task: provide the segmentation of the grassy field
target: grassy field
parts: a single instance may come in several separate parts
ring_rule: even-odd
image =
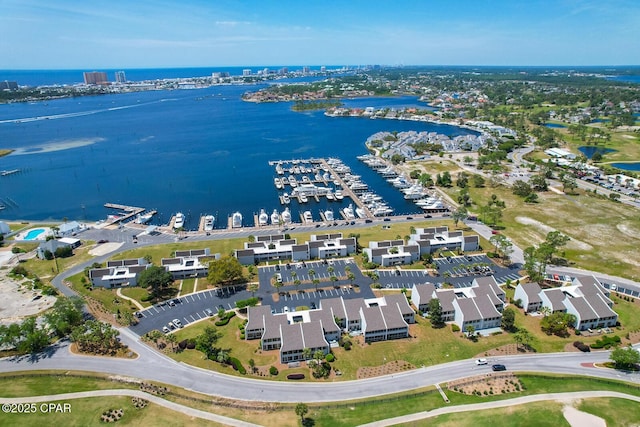
[[[156,425],[169,426],[223,426],[220,424],[200,419],[196,419],[178,412],[150,403],[143,409],[135,408],[130,397],[89,398],[54,402],[62,404],[69,403],[72,413],[45,413],[38,411],[34,414],[4,414],[0,421],[0,426],[19,426],[59,425],[85,427],[84,426],[105,426],[100,417],[103,412],[114,409],[124,409],[124,414],[117,424],[124,426]]]
[[[532,404],[514,406],[507,408],[499,408],[487,410],[441,415],[434,418],[427,419],[403,425],[419,427],[421,426],[462,427],[489,427],[502,426],[543,427],[570,426],[562,414],[562,404],[555,402],[537,402]]]
[[[558,230],[569,236],[571,240],[564,249],[565,257],[574,266],[637,280],[640,279],[640,254],[637,250],[637,237],[640,233],[640,217],[634,207],[601,199],[585,193],[580,190],[577,195],[570,196],[549,191],[540,194],[540,202],[535,204],[527,204],[520,198],[512,194],[510,189],[503,187],[470,188],[470,196],[478,205],[471,206],[470,211],[479,213],[479,205],[484,204],[494,193],[507,204],[500,225],[506,227],[503,233],[521,248],[541,243],[549,231]],[[454,198],[457,193],[457,189],[452,187],[446,191]]]
[[[623,427],[632,426],[640,424],[640,414],[638,410],[638,403],[629,400],[610,398],[604,398],[600,399],[589,399],[581,401],[577,407],[578,409],[600,417],[604,419],[608,427]]]
[[[309,417],[315,426],[351,426],[382,419],[438,408],[444,405],[441,397],[432,387],[371,400],[328,403],[319,405],[309,404]],[[180,414],[152,406],[137,411],[130,406],[131,398],[106,397],[98,399],[71,400],[72,414],[64,418],[51,414],[26,419],[8,417],[0,418],[0,425],[44,425],[63,420],[65,425],[98,425],[100,413],[108,409],[125,408],[125,417],[119,422],[139,426],[143,422],[153,425],[160,425],[168,416],[167,425],[214,425],[197,419],[197,424],[190,424],[194,421]],[[527,395],[587,390],[610,390],[640,396],[640,389],[621,382],[580,377],[525,374],[518,376],[526,389],[517,393],[480,397],[446,391],[452,405],[459,405],[506,399]],[[18,380],[7,375],[0,375],[0,396],[13,397],[63,393],[99,389],[125,388],[136,389],[136,384],[116,383],[107,379],[77,378],[63,374],[50,376],[34,376],[30,373]],[[213,412],[234,418],[265,425],[276,425],[286,427],[299,425],[299,419],[291,408],[280,408],[275,404],[270,411],[241,409],[213,404]],[[637,404],[617,399],[594,399],[581,403],[579,409],[591,412],[606,419],[610,425],[630,425],[637,421],[637,411],[633,410]],[[215,401],[216,399],[178,388],[168,386],[175,395],[165,395],[165,399],[198,409],[212,411],[212,404],[184,399],[180,396],[202,398]],[[538,404],[517,407],[514,412],[493,410],[493,414],[513,416],[502,420],[496,425],[517,425],[510,422],[518,415],[524,415],[528,419],[539,411]],[[446,423],[437,425],[466,425],[468,415],[477,414],[481,426],[486,424],[484,412],[475,412],[458,417],[458,413],[452,419],[439,417],[434,421]],[[553,409],[552,419],[556,421],[556,404],[547,402],[546,406]],[[617,417],[617,423],[609,423],[611,417]]]

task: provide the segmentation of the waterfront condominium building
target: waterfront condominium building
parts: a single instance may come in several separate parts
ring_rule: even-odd
[[[115,81],[118,83],[125,83],[126,81],[126,76],[124,71],[116,71],[115,74]]]
[[[84,83],[88,85],[91,84],[104,84],[108,83],[108,80],[106,72],[99,72],[93,71],[95,72],[85,72],[83,73],[84,79]]]

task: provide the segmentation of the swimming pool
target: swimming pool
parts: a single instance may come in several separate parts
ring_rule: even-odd
[[[42,234],[46,232],[47,231],[43,228],[39,228],[37,229],[33,229],[29,230],[22,240],[36,240]]]

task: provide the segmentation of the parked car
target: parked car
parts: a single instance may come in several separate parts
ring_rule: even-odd
[[[141,318],[144,317],[143,314],[137,311],[136,313],[135,311],[135,315],[137,318]]]
[[[480,358],[475,361],[476,365],[486,365],[488,364],[488,360],[484,358]]]
[[[214,314],[214,313],[211,309],[207,308],[206,310],[205,308],[205,314],[208,316],[213,316]]]
[[[492,370],[495,371],[506,371],[506,369],[505,365],[501,364],[496,364],[492,365]]]
[[[177,327],[182,328],[184,327],[180,320],[178,319],[173,319],[173,324]]]
[[[166,334],[170,332],[170,330],[167,326],[163,326],[162,328],[162,332]]]
[[[169,302],[168,300],[168,305],[172,307],[175,307],[176,305],[175,301],[174,300],[170,300]]]
[[[167,327],[168,325],[168,328],[172,330],[176,328],[176,327],[173,322],[168,322]]]

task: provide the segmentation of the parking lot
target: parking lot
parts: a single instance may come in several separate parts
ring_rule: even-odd
[[[372,278],[363,274],[353,260],[349,258],[332,260],[297,262],[287,262],[258,268],[259,287],[255,294],[261,301],[263,305],[270,305],[274,313],[292,311],[301,306],[312,308],[319,307],[321,299],[341,297],[345,299],[375,297],[371,286],[374,282]],[[475,277],[483,277],[493,274],[499,283],[509,280],[516,281],[519,277],[516,267],[512,269],[499,267],[484,255],[469,255],[434,259],[438,272],[437,276],[430,275],[424,270],[408,270],[397,268],[376,270],[378,277],[375,282],[379,283],[384,289],[410,289],[415,284],[430,282],[439,287],[444,282],[450,283],[457,288],[470,286]],[[215,314],[221,308],[228,310],[234,309],[236,301],[250,298],[253,294],[246,290],[244,285],[228,288],[198,292],[174,299],[175,303],[166,302],[158,304],[139,312],[138,324],[129,328],[137,334],[142,335],[154,329],[162,330],[176,319],[185,326],[209,317],[208,310]],[[278,289],[272,285],[272,279],[279,274],[283,285]],[[346,279],[349,270],[354,275],[353,281]],[[274,295],[277,291],[280,294],[275,302]],[[318,285],[313,284],[313,279],[319,279]],[[295,286],[295,280],[300,280],[299,286]],[[331,276],[336,276],[338,281],[331,280]]]
[[[425,270],[378,270],[379,282],[383,288],[410,288],[415,284],[430,282],[438,286],[445,282],[452,284],[456,288],[469,287],[475,277],[494,275],[498,284],[509,280],[514,281],[520,278],[517,270],[498,266],[485,255],[472,255],[468,256],[459,256],[443,258],[434,258],[438,271],[438,276],[429,275]]]
[[[163,327],[168,326],[173,319],[178,319],[185,326],[189,324],[203,319],[209,317],[205,310],[209,309],[215,314],[221,308],[228,310],[235,309],[235,301],[251,297],[250,293],[244,290],[244,286],[240,287],[225,289],[224,291],[210,290],[191,294],[173,299],[174,303],[172,306],[169,301],[157,304],[139,312],[138,322],[139,323],[129,328],[138,335],[143,335],[148,332],[155,329],[162,330]]]

